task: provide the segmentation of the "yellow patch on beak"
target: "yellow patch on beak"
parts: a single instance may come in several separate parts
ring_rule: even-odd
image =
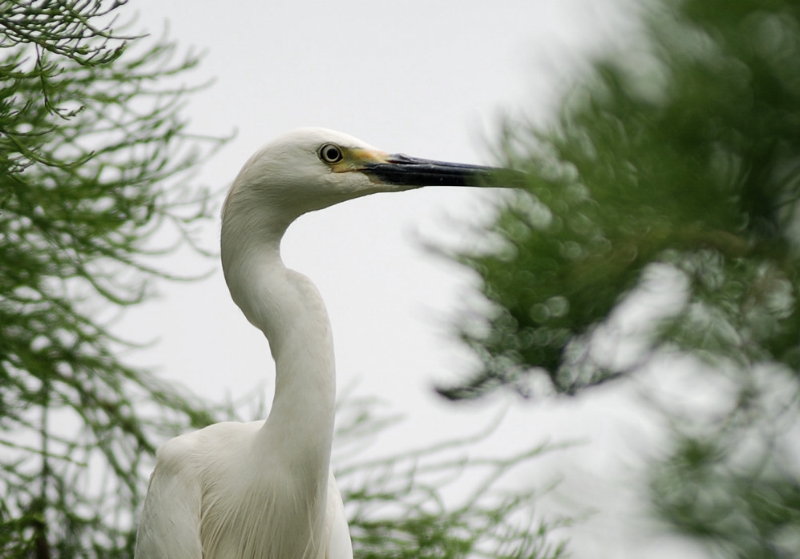
[[[384,151],[361,148],[343,148],[343,160],[331,165],[332,171],[337,173],[358,171],[363,169],[366,164],[387,163],[389,154]]]

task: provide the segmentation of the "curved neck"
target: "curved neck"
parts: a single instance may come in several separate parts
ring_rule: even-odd
[[[247,218],[246,211],[223,217],[222,242],[223,269],[232,297],[249,321],[261,330],[267,337],[276,366],[276,386],[272,409],[259,435],[265,454],[285,460],[299,474],[306,473],[324,486],[328,475],[333,431],[335,399],[335,373],[332,338],[326,309],[317,289],[308,278],[285,267],[280,256],[280,242],[288,224],[276,219],[270,220],[269,210],[260,206],[257,222]]]

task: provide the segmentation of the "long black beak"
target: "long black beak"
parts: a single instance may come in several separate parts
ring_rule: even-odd
[[[445,162],[411,157],[401,154],[392,154],[387,157],[385,161],[365,164],[360,170],[365,173],[374,176],[383,182],[398,185],[411,186],[515,186],[512,184],[500,184],[500,182],[509,183],[508,177],[522,174],[511,170],[478,165]],[[500,181],[504,176],[506,180]]]

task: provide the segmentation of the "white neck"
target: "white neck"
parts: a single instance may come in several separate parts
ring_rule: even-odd
[[[266,335],[276,364],[276,388],[271,412],[258,436],[256,452],[261,452],[273,462],[278,457],[297,478],[304,481],[323,511],[333,433],[335,397],[335,373],[332,338],[326,309],[317,290],[308,278],[285,267],[280,256],[280,241],[291,220],[279,219],[262,206],[225,211],[221,238],[223,267],[232,297],[248,319]]]

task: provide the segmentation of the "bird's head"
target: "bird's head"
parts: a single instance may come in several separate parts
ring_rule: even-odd
[[[273,219],[279,219],[287,224],[304,213],[324,208],[343,201],[378,192],[392,192],[427,186],[464,186],[480,184],[496,170],[489,167],[435,161],[384,152],[346,134],[321,128],[302,128],[289,133],[272,142],[253,155],[242,169],[231,187],[225,207],[223,218],[236,208],[264,209],[268,207]]]

